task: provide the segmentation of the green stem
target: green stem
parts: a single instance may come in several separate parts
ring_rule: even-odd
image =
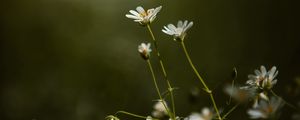
[[[235,67],[234,67],[233,71],[234,69],[234,77],[231,85],[232,89],[234,88],[235,80],[237,76],[237,71]],[[229,100],[227,104],[227,105],[231,105],[230,104],[232,100],[232,97],[233,91],[231,91],[230,94]]]
[[[237,104],[230,109],[225,115],[223,115],[222,119],[226,119],[227,116],[236,109],[239,105],[239,103]]]
[[[115,117],[117,114],[121,114],[120,113],[128,115],[139,118],[146,119],[147,117],[135,114],[124,111],[119,111],[115,113]]]
[[[201,76],[200,75],[198,71],[195,67],[189,55],[185,46],[184,42],[182,41],[181,43],[182,47],[187,59],[188,59],[188,61],[194,72],[204,87],[204,89],[210,96],[210,98],[213,104],[215,110],[218,116],[218,119],[222,120],[222,118],[221,117],[218,109],[214,98],[212,92],[208,87]]]
[[[157,84],[156,77],[153,70],[152,65],[150,61],[151,60],[147,60],[148,65],[151,72],[154,84],[158,95],[160,100],[162,103],[164,107],[167,111],[167,112],[171,118],[172,115],[165,103],[161,95],[159,88]]]
[[[152,39],[154,46],[156,50],[157,55],[159,60],[160,66],[163,73],[164,77],[167,82],[168,88],[169,93],[170,91],[171,100],[173,115],[174,116],[170,116],[171,118],[175,120],[176,116],[175,107],[175,102],[173,93],[173,89],[170,82],[168,78],[167,71],[166,73],[165,67],[160,54],[157,41],[156,40],[151,28],[149,24],[148,23],[147,27]]]

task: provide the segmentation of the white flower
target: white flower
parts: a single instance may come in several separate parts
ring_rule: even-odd
[[[176,115],[175,120],[180,120],[180,118],[181,117],[177,116]],[[172,120],[170,117],[169,120]]]
[[[214,116],[213,112],[208,108],[204,107],[206,108],[203,108],[201,114],[199,113],[193,113],[184,119],[185,120],[212,120]]]
[[[202,119],[202,115],[199,113],[195,112],[193,113],[192,113],[187,117],[183,120],[201,120]]]
[[[193,26],[193,22],[189,22],[189,24],[187,20],[183,21],[185,22],[179,21],[178,20],[177,27],[174,26],[176,25],[171,24],[166,25],[168,26],[164,26],[164,29],[162,29],[163,32],[169,35],[173,36],[175,41],[179,40],[180,41],[184,40],[185,34],[186,36],[186,31]]]
[[[110,115],[106,117],[105,120],[121,120],[117,117],[112,115]]]
[[[146,60],[149,59],[150,55],[151,50],[152,51],[150,47],[152,45],[150,43],[146,44],[144,43],[140,43],[142,44],[138,46],[138,50],[143,58]]]
[[[248,84],[248,87],[255,87],[263,89],[268,89],[268,90],[272,88],[277,82],[278,81],[274,78],[278,75],[278,71],[277,71],[275,66],[273,66],[268,72],[264,66],[261,66],[260,68],[260,72],[259,70],[255,70],[255,75],[248,75],[249,80],[245,83]]]
[[[262,118],[264,119],[277,117],[276,116],[277,114],[279,109],[283,106],[283,103],[281,99],[277,99],[274,97],[273,96],[269,102],[268,102],[264,100],[261,100],[256,108],[251,109],[247,112],[251,119],[255,119]]]
[[[154,119],[150,116],[148,116],[147,115],[146,120],[152,120]]]
[[[137,22],[141,24],[142,25],[146,25],[151,23],[155,20],[157,13],[161,10],[162,6],[156,7],[157,8],[148,9],[146,12],[143,7],[139,6],[136,8],[136,12],[135,10],[132,10],[128,11],[132,14],[126,14],[126,17],[132,19],[134,19],[134,22]]]
[[[157,118],[161,118],[166,115],[168,114],[167,110],[164,105],[166,105],[167,108],[167,105],[165,101],[158,101],[154,104],[153,109],[154,109],[152,113],[153,116]]]

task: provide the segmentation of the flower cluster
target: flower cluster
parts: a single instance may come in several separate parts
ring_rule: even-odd
[[[277,82],[278,81],[274,78],[278,75],[278,71],[277,71],[275,66],[273,66],[268,72],[265,67],[266,66],[261,66],[259,71],[257,69],[254,71],[255,75],[252,74],[248,75],[249,80],[246,81],[246,86],[241,87],[241,89],[250,91],[251,90],[255,89],[255,94],[256,94],[254,98],[253,97],[254,102],[253,107],[257,107],[258,106],[258,102],[260,99],[269,100],[268,93],[271,89]]]
[[[181,42],[181,44],[187,59],[194,72],[197,76],[204,88],[203,89],[208,93],[213,104],[213,109],[206,108],[206,107],[202,109],[201,113],[193,113],[186,117],[178,117],[175,113],[175,106],[172,91],[173,87],[170,86],[165,68],[161,59],[161,54],[160,54],[157,46],[157,42],[151,29],[150,24],[156,19],[157,15],[161,10],[162,6],[157,7],[146,10],[143,7],[139,6],[135,10],[131,10],[125,16],[129,18],[143,26],[147,26],[149,32],[152,38],[154,47],[157,54],[161,68],[161,69],[168,84],[168,90],[172,103],[170,107],[167,104],[163,95],[161,95],[160,89],[157,84],[155,73],[150,60],[150,54],[152,51],[150,43],[141,43],[138,47],[138,51],[143,59],[147,61],[154,83],[159,99],[154,105],[151,115],[146,116],[142,116],[126,112],[122,112],[135,117],[142,118],[148,120],[158,120],[162,119],[177,120],[208,120],[217,119],[221,120],[225,119],[228,114],[233,111],[236,107],[234,107],[226,112],[222,117],[220,111],[217,106],[213,96],[212,90],[210,90],[204,81],[195,67],[188,53],[184,44],[184,40],[187,34],[187,31],[195,24],[191,21],[185,20],[184,21],[180,20],[178,21],[176,26],[173,24],[168,24],[163,27],[162,32],[173,37],[174,40]],[[250,101],[254,103],[253,105],[247,112],[251,119],[261,119],[274,118],[279,114],[279,109],[283,107],[283,100],[274,93],[272,89],[277,82],[276,76],[278,75],[278,71],[274,65],[269,71],[262,65],[259,70],[255,70],[253,74],[248,75],[248,79],[245,86],[240,87],[233,84],[230,86],[226,86],[224,90],[226,93],[230,95],[230,100],[231,102],[231,97],[239,103],[236,105]],[[109,116],[105,119],[110,120],[119,120],[119,118],[115,116]]]
[[[157,8],[148,9],[146,12],[143,7],[139,6],[136,8],[136,12],[135,10],[132,10],[128,11],[132,14],[126,14],[126,16],[127,18],[134,19],[134,22],[138,22],[139,24],[144,26],[147,25],[148,25],[154,21],[158,13],[162,8],[162,6],[156,7]],[[187,30],[191,28],[193,26],[193,22],[188,22],[186,19],[184,22],[180,20],[179,20],[177,24],[177,28],[176,26],[172,24],[168,24],[168,25],[163,27],[162,32],[163,32],[169,35],[173,36],[174,40],[177,41],[182,41],[186,35]]]
[[[247,102],[249,100],[253,100],[253,103],[252,108],[249,109],[247,113],[248,113],[251,119],[257,119],[261,118],[263,119],[272,118],[276,117],[276,114],[283,105],[283,100],[280,98],[276,98],[277,96],[275,95],[271,97],[270,93],[274,94],[272,90],[271,90],[273,87],[277,82],[278,81],[274,78],[278,75],[278,71],[277,71],[275,66],[273,66],[268,72],[265,67],[266,66],[262,66],[261,65],[260,70],[254,70],[255,75],[252,74],[248,75],[248,79],[250,79],[246,81],[246,86],[240,87],[233,86],[229,86],[225,87],[225,92],[241,103],[243,102]]]

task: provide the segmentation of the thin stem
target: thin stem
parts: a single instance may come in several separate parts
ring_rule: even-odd
[[[227,104],[228,105],[230,105],[232,98],[233,91],[231,91],[230,94],[229,100]],[[233,90],[234,84],[234,80],[236,79],[233,79],[231,87],[232,87]]]
[[[116,115],[121,113],[124,114],[128,115],[139,118],[146,119],[147,117],[135,114],[124,111],[118,111],[114,114]]]
[[[204,87],[204,90],[208,93],[209,93],[211,101],[212,101],[214,108],[217,113],[218,117],[218,119],[222,120],[222,119],[220,115],[219,111],[215,102],[212,92],[208,87],[201,76],[200,75],[198,71],[195,67],[189,55],[185,46],[184,42],[182,41],[181,43],[182,47],[187,59],[188,59],[188,61],[194,72]]]
[[[188,61],[194,72],[197,76],[200,81],[204,87],[206,91],[207,92],[209,92],[207,93],[211,92],[207,86],[203,79],[200,75],[199,73],[195,67],[189,55],[185,46],[184,42],[181,42],[181,44],[182,46],[187,59],[188,59]]]
[[[234,87],[235,81],[235,80],[237,77],[237,71],[235,67],[233,69],[234,74],[231,86],[233,90]],[[227,105],[231,105],[230,104],[232,100],[232,97],[233,91],[231,91],[230,94],[229,100],[227,104]]]
[[[290,107],[294,109],[299,111],[296,107],[286,101],[281,97],[276,94],[272,89],[271,92],[275,97],[276,97],[280,99],[286,104]]]
[[[226,119],[227,116],[236,109],[239,105],[239,103],[237,104],[230,109],[225,115],[223,115],[222,119]]]
[[[163,99],[160,92],[159,88],[157,84],[156,77],[153,70],[152,65],[150,61],[151,60],[147,60],[148,65],[151,72],[154,84],[158,95],[160,100],[162,103],[164,107],[167,111],[167,112],[171,118],[172,115],[168,108],[163,100]]]
[[[173,115],[174,116],[169,116],[175,120],[176,116],[175,107],[175,102],[173,93],[173,89],[170,82],[168,78],[167,71],[166,73],[165,67],[160,54],[157,41],[155,38],[155,37],[149,24],[148,23],[147,27],[152,39],[154,46],[156,50],[157,55],[159,60],[160,66],[163,73],[164,77],[167,82],[168,88],[169,93],[170,91],[171,100]]]
[[[147,117],[135,114],[124,111],[119,111],[115,113],[115,116],[118,114],[122,113],[123,114],[129,115],[137,118],[147,119]],[[152,120],[160,120],[158,119],[152,118]]]
[[[221,120],[223,119],[221,117],[218,109],[215,101],[213,95],[211,91],[209,94],[212,102],[215,110],[218,116],[218,119]]]

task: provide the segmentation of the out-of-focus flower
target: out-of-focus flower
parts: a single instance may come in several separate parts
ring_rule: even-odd
[[[300,120],[300,114],[294,114],[292,117],[293,120]]]
[[[255,96],[253,100],[254,100],[253,107],[254,108],[258,107],[258,101],[262,99],[262,100],[269,101],[269,97],[264,93],[263,92],[259,93]]]
[[[108,116],[104,119],[109,120],[119,120],[119,118],[115,116],[111,115]]]
[[[187,117],[183,120],[201,120],[202,119],[202,115],[199,113],[195,112],[193,113],[192,113]]]
[[[268,102],[264,100],[260,100],[258,106],[255,108],[249,109],[248,112],[247,112],[251,119],[257,119],[261,118],[265,119],[270,118],[274,118],[278,117],[277,114],[278,116],[277,112],[278,113],[280,108],[284,105],[282,100],[281,99],[277,99],[274,97],[273,96],[269,102]]]
[[[208,108],[204,107],[206,108],[203,108],[201,114],[199,113],[194,112],[196,113],[193,113],[184,119],[185,120],[212,120],[214,116],[213,112]]]
[[[136,12],[135,10],[132,10],[128,11],[132,14],[126,14],[126,17],[132,19],[134,19],[134,22],[137,22],[141,24],[142,25],[146,25],[151,23],[155,20],[157,13],[161,10],[162,6],[156,7],[157,8],[148,9],[146,12],[143,7],[139,6],[136,8]]]
[[[148,116],[147,115],[146,120],[152,120],[154,119],[150,116]]]
[[[152,113],[152,116],[156,118],[161,118],[168,114],[167,110],[164,105],[165,104],[167,108],[167,105],[165,101],[158,101],[154,104],[153,109],[154,109]]]
[[[180,120],[181,119],[178,115],[175,119],[176,120]],[[172,120],[170,117],[169,120]]]
[[[255,70],[255,75],[251,74],[252,75],[248,75],[249,80],[245,83],[249,86],[245,86],[245,88],[254,87],[262,89],[266,89],[268,90],[272,88],[277,82],[278,81],[274,78],[278,75],[278,71],[277,71],[275,66],[273,66],[268,72],[264,66],[262,66],[261,65],[260,70]]]
[[[193,22],[188,22],[186,19],[183,23],[183,21],[178,21],[177,26],[176,28],[175,25],[171,24],[169,24],[166,26],[164,26],[164,29],[162,29],[163,32],[169,35],[173,36],[175,41],[183,41],[185,36],[186,36],[186,31],[192,27],[193,26]]]
[[[145,59],[145,60],[149,59],[150,55],[151,50],[152,51],[150,47],[152,45],[150,43],[146,44],[144,43],[140,43],[142,44],[138,46],[138,50],[143,59]]]
[[[249,89],[251,88],[247,89],[243,89],[239,87],[228,85],[226,85],[224,90],[225,92],[226,93],[232,97],[232,98],[238,102],[242,102],[240,103],[246,102],[250,99],[254,98],[256,95],[257,94],[256,89],[253,88]]]

